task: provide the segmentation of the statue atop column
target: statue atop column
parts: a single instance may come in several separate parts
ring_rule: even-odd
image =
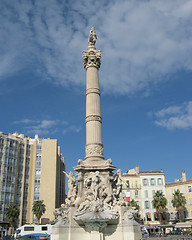
[[[88,46],[90,46],[95,45],[97,38],[97,36],[95,32],[95,28],[93,26],[90,31],[90,34],[88,40]]]

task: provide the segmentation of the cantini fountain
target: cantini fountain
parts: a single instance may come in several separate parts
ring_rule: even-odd
[[[72,172],[66,174],[68,178],[68,193],[65,203],[60,208],[55,210],[56,223],[53,227],[53,232],[51,236],[51,240],[75,240],[79,239],[88,240],[99,240],[103,239],[110,240],[136,240],[141,239],[140,225],[134,219],[135,209],[130,209],[126,206],[125,197],[122,191],[122,182],[120,170],[113,172],[116,168],[112,163],[111,159],[105,160],[103,156],[102,131],[102,123],[100,103],[100,93],[98,71],[100,67],[101,51],[96,50],[95,45],[97,37],[94,28],[92,28],[88,39],[88,47],[87,51],[83,51],[83,64],[87,74],[86,80],[86,141],[85,150],[86,154],[84,160],[79,159],[77,166],[73,167],[76,172],[76,178]]]

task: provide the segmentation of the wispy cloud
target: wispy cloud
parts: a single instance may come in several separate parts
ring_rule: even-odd
[[[168,76],[180,70],[192,71],[192,39],[191,28],[192,4],[191,0],[186,0],[182,1],[178,0],[173,1],[161,0],[151,1],[131,0],[97,1],[93,0],[87,1],[82,0],[74,1],[57,1],[53,0],[39,1],[23,1],[16,0],[12,3],[2,0],[0,5],[1,9],[1,13],[0,19],[2,28],[0,38],[0,79],[3,80],[6,76],[30,67],[33,66],[34,71],[44,79],[64,86],[84,84],[84,71],[82,65],[81,52],[87,48],[87,40],[90,28],[95,25],[98,36],[97,48],[102,50],[101,83],[105,92],[109,91],[119,93],[134,93],[138,91],[147,91],[152,85],[162,81],[166,81]]]
[[[76,133],[80,132],[82,128],[81,127],[73,126],[68,126],[70,127],[66,127],[63,131],[63,134],[67,134],[69,132],[76,132]]]
[[[190,101],[177,106],[173,106],[166,108],[162,109],[154,114],[156,118],[155,123],[157,125],[161,127],[164,127],[170,130],[175,129],[185,129],[192,128],[192,101]]]
[[[42,120],[24,119],[21,120],[13,122],[13,124],[21,125],[23,130],[25,134],[38,134],[42,136],[45,136],[50,135],[59,131],[63,131],[64,133],[71,132],[77,132],[77,133],[82,129],[76,126],[72,125],[65,121],[55,120],[50,120],[46,119]]]

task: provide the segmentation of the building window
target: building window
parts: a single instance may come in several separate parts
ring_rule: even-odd
[[[129,188],[130,187],[129,184],[129,180],[126,180],[126,187]]]
[[[156,195],[155,194],[155,190],[152,190],[152,196]]]
[[[153,178],[152,177],[150,181],[152,186],[156,185],[155,184],[155,179]]]
[[[158,213],[156,212],[154,212],[154,218],[156,221],[160,218],[158,218]]]
[[[150,204],[149,201],[145,201],[145,209],[149,209],[150,208]]]
[[[143,179],[143,186],[147,186],[148,184],[148,179]]]
[[[185,191],[184,187],[180,187],[180,192],[184,194],[185,192]]]
[[[168,196],[172,196],[172,192],[171,189],[168,189]]]
[[[148,190],[145,190],[145,198],[148,198]]]
[[[192,198],[189,198],[189,204],[192,205]]]
[[[163,183],[162,178],[158,178],[158,185],[163,185]]]
[[[188,186],[188,192],[192,192],[192,186]]]
[[[151,214],[150,213],[146,213],[146,217],[147,221],[151,221]]]
[[[135,198],[138,198],[139,197],[139,193],[138,190],[135,190]]]
[[[137,189],[137,181],[135,181],[135,186]]]

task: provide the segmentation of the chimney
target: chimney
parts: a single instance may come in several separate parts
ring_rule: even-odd
[[[186,180],[186,172],[184,171],[182,171],[182,180],[181,178],[182,182],[186,182],[187,178]]]
[[[140,171],[139,166],[136,166],[135,171],[136,169],[136,174],[139,174]]]

